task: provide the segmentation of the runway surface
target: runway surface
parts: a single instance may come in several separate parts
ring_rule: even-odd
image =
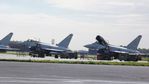
[[[0,84],[77,84],[75,83],[80,84],[148,84],[149,82],[149,67],[142,67],[124,66],[119,66],[95,65],[89,65],[71,64],[59,64],[41,63],[36,63],[10,62],[2,62],[1,60],[0,65]]]

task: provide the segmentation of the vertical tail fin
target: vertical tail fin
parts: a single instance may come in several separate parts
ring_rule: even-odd
[[[68,35],[64,40],[63,40],[58,44],[56,45],[60,47],[68,48],[68,47],[73,36],[73,34]]]
[[[134,39],[131,43],[127,45],[127,48],[130,49],[137,50],[137,48],[139,44],[142,37],[142,35],[139,35],[138,37]]]
[[[1,40],[0,39],[0,44],[3,45],[7,46],[10,42],[10,40],[12,37],[13,33],[10,33],[6,36]]]

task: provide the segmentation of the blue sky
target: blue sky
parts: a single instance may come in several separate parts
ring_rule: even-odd
[[[39,39],[44,42],[49,43],[53,37],[56,41],[56,43],[60,42],[64,37],[73,32],[74,36],[74,37],[71,44],[70,43],[70,48],[75,49],[73,50],[80,49],[86,49],[82,46],[84,45],[95,41],[95,39],[96,35],[100,34],[101,35],[112,44],[119,45],[126,45],[138,35],[143,35],[143,38],[141,42],[139,47],[144,48],[149,48],[148,41],[149,43],[148,35],[149,37],[149,23],[149,11],[148,13],[149,5],[149,1],[147,0],[0,0],[0,28],[4,31],[0,31],[0,36],[1,38],[5,35],[10,32],[14,32],[14,36],[12,40],[25,40],[29,38],[34,39]]]

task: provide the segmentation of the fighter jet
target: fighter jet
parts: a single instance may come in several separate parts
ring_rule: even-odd
[[[58,54],[66,53],[71,52],[70,48],[69,50],[68,47],[73,36],[73,34],[71,34],[69,35],[63,40],[58,44],[57,44],[54,46],[40,42],[37,43],[36,46],[34,46],[30,47],[31,53],[30,51],[30,55],[32,55],[34,57],[45,57],[45,55],[48,55],[55,54],[55,58],[58,58]]]
[[[96,38],[97,42],[90,44],[84,46],[90,49],[94,49],[97,50],[97,54],[100,55],[100,59],[105,60],[109,60],[114,59],[112,58],[119,59],[121,62],[121,60],[130,61],[137,61],[141,59],[140,55],[142,54],[137,50],[137,48],[138,46],[142,37],[142,35],[140,35],[137,37],[130,43],[126,46],[117,46],[109,44],[108,42],[104,40],[104,38],[99,35],[98,34]]]
[[[11,48],[7,45],[9,44],[11,39],[13,35],[13,33],[10,33],[1,40],[0,41],[0,52],[13,51],[18,49]]]

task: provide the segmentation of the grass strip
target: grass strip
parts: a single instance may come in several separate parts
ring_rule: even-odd
[[[28,62],[43,63],[54,63],[69,64],[84,64],[99,65],[116,65],[131,66],[149,66],[149,63],[137,62],[107,62],[93,61],[70,61],[56,60],[25,60],[11,59],[0,59],[0,61],[4,61],[17,62]]]

